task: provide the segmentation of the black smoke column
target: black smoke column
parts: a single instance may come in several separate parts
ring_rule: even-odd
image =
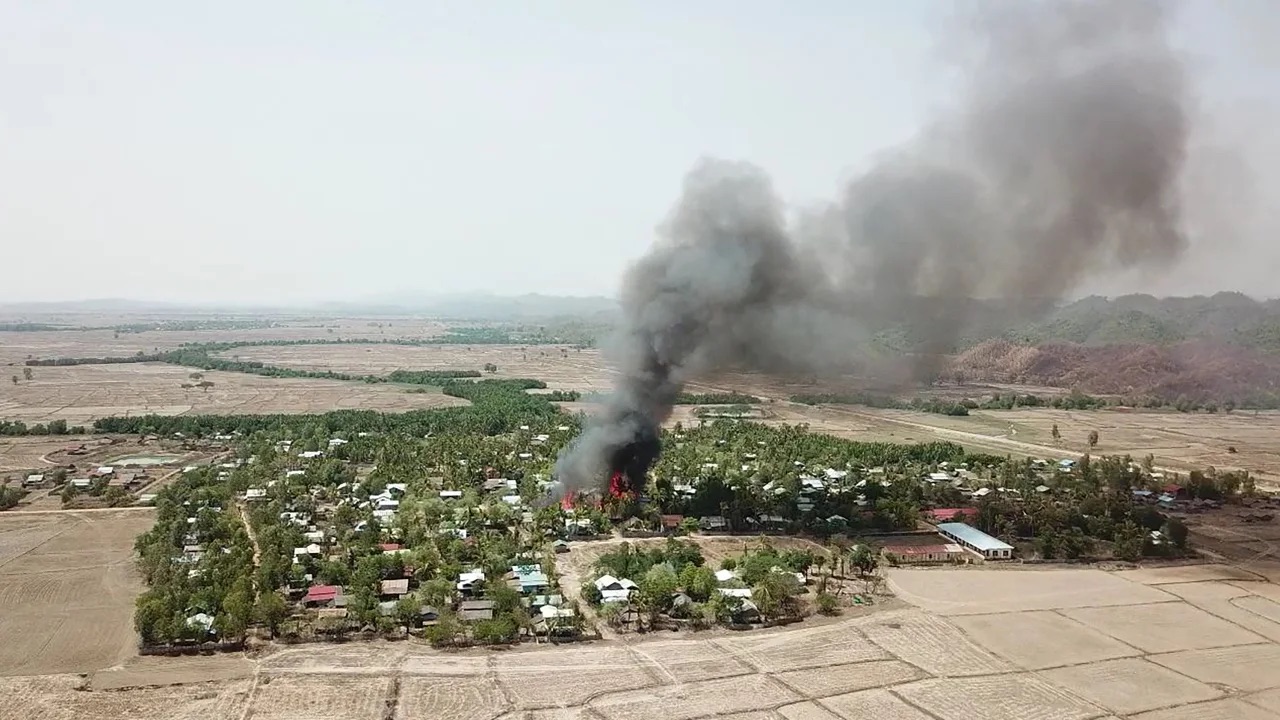
[[[606,356],[619,373],[613,396],[556,460],[556,495],[604,488],[618,472],[636,489],[658,456],[657,432],[686,381],[728,367],[776,372],[835,373],[859,359],[880,329],[903,330],[923,380],[933,377],[964,331],[973,297],[1048,304],[1111,272],[1171,265],[1188,244],[1181,217],[1181,176],[1192,122],[1187,74],[1181,55],[1170,42],[1169,4],[1153,0],[1074,0],[1026,2],[1000,1],[975,4],[945,35],[960,82],[956,105],[927,125],[916,139],[886,156],[849,184],[837,201],[804,215],[793,231],[768,176],[756,166],[704,159],[685,177],[681,197],[651,251],[627,271],[621,293],[622,319]]]

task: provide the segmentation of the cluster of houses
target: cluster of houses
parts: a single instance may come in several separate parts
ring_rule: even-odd
[[[736,570],[722,569],[714,572],[717,583],[716,594],[736,599],[732,606],[732,620],[737,623],[747,623],[758,622],[761,618],[759,610],[753,599],[753,590],[743,586]],[[639,588],[635,582],[626,578],[618,578],[607,573],[596,578],[593,583],[599,595],[601,605],[618,605],[621,609],[617,619],[624,624],[638,621],[638,613],[633,604],[633,599]],[[694,600],[681,589],[677,589],[671,600],[671,613],[679,616],[681,609],[693,606]],[[774,566],[773,572],[790,574],[794,576],[799,587],[804,587],[808,581],[804,573],[792,572]]]
[[[325,450],[294,452],[291,442],[282,440],[275,449],[299,458],[303,466],[284,471],[284,477],[247,488],[241,498],[248,504],[263,503],[284,493],[279,522],[296,525],[306,543],[293,548],[293,562],[304,569],[292,573],[297,582],[288,588],[289,596],[299,607],[315,612],[317,631],[335,631],[348,628],[348,588],[317,583],[307,570],[322,560],[348,562],[348,555],[335,546],[336,538],[328,522],[342,506],[350,506],[365,516],[353,526],[357,532],[377,528],[383,542],[376,547],[383,555],[409,552],[401,545],[403,534],[394,522],[409,489],[406,483],[387,483],[377,492],[368,494],[362,481],[344,482],[331,486],[309,486],[310,501],[303,504],[297,481],[307,475],[307,462],[325,458]],[[518,593],[532,620],[534,633],[560,635],[576,628],[575,614],[539,566],[530,564],[514,565],[501,580]],[[454,580],[455,599],[450,608],[463,621],[482,621],[494,618],[494,602],[485,596],[486,576],[482,569],[464,572]],[[393,616],[400,600],[416,595],[418,582],[413,569],[401,563],[379,585],[379,614]],[[516,481],[486,471],[487,478],[476,487],[490,503],[504,505],[517,512],[524,522],[532,522],[533,512],[524,506]],[[468,509],[459,505],[436,531],[468,540]],[[436,623],[443,608],[423,606],[411,627],[430,627]],[[460,502],[466,494],[461,489],[431,490],[445,503]],[[357,467],[357,477],[368,477],[377,467]],[[545,435],[532,437],[533,444],[545,443],[550,437]],[[337,438],[328,441],[331,449],[347,442]],[[567,544],[557,540],[555,551],[567,551]]]
[[[521,605],[529,612],[532,623],[532,632],[536,635],[564,635],[576,632],[575,611],[554,588],[551,581],[538,565],[514,565],[500,580],[519,594]],[[458,619],[464,622],[476,622],[495,619],[495,601],[486,597],[487,579],[484,570],[476,569],[460,573],[455,583],[455,598],[450,606]],[[322,621],[320,629],[334,629],[342,625],[347,617],[347,598],[343,586],[318,584],[294,591],[294,596],[301,606],[315,611],[317,619]],[[400,601],[414,592],[416,584],[411,568],[407,568],[402,576],[382,580],[379,589],[379,614],[392,617]],[[439,621],[441,610],[433,606],[421,606],[411,627],[431,627]],[[394,551],[398,547],[383,545],[383,552]]]

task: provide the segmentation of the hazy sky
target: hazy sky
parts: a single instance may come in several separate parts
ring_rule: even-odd
[[[274,302],[479,290],[507,293],[612,294],[627,263],[644,252],[688,168],[703,154],[753,161],[769,170],[787,201],[801,204],[832,197],[842,181],[880,150],[907,140],[946,98],[953,83],[931,56],[943,0],[647,1],[614,0],[331,2],[320,0],[196,3],[130,0],[67,2],[0,1],[0,230],[6,261],[0,300],[116,298]],[[1216,161],[1233,171],[1204,175],[1217,195],[1198,216],[1204,227],[1231,227],[1236,241],[1200,241],[1193,269],[1142,288],[1185,292],[1237,287],[1256,294],[1280,295],[1280,223],[1275,222],[1276,103],[1280,93],[1272,8],[1263,0],[1189,0],[1180,20],[1180,42],[1192,55],[1211,138],[1238,152]],[[1234,168],[1243,161],[1254,165],[1250,186]]]

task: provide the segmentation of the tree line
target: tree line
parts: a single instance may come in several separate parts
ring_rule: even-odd
[[[0,420],[0,436],[14,437],[19,436],[35,436],[84,434],[86,427],[77,425],[69,427],[66,420],[58,419],[43,423],[39,423],[29,426],[25,423],[20,421],[8,421]]]
[[[541,381],[516,379],[488,379],[475,381],[459,380],[447,381],[444,385],[444,393],[471,401],[471,406],[416,410],[403,413],[386,413],[364,410],[341,410],[320,414],[140,416],[98,418],[92,426],[96,432],[170,435],[177,432],[196,437],[238,432],[244,434],[266,431],[285,433],[321,428],[326,432],[396,432],[419,436],[432,435],[493,435],[514,431],[521,425],[533,421],[554,418],[567,423],[572,418],[540,395],[528,393],[524,390],[546,386]]]
[[[721,393],[691,393],[683,392],[678,394],[674,403],[680,405],[736,405],[757,404],[761,403],[760,398],[735,392]]]
[[[972,409],[993,410],[1007,410],[1025,407],[1042,407],[1071,410],[1089,410],[1119,405],[1118,401],[1077,393],[1047,397],[1043,397],[1032,394],[996,393],[981,402],[968,398],[960,400],[937,397],[917,397],[907,402],[888,396],[863,392],[849,393],[816,393],[791,395],[790,401],[809,405],[828,404],[858,405],[875,408],[908,410],[956,416],[967,416]]]

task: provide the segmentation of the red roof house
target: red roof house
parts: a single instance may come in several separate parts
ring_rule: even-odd
[[[397,551],[401,549],[401,545],[394,543],[385,543],[378,545],[382,552],[393,552]]]
[[[310,587],[302,600],[304,605],[322,605],[332,603],[342,594],[342,587],[334,585],[316,585]]]
[[[926,511],[926,513],[930,519],[939,522],[949,522],[968,517],[975,517],[978,511],[974,508],[939,508]]]

